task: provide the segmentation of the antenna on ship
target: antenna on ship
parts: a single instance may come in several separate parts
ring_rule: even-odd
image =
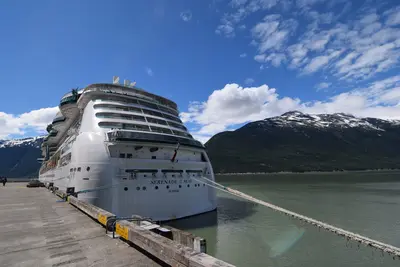
[[[131,80],[124,79],[123,85],[127,87],[131,87],[132,88],[136,85],[136,81],[134,82],[129,81]],[[113,76],[113,84],[119,84],[120,77],[118,76]]]
[[[121,79],[117,76],[113,76],[113,84],[119,84],[119,79]]]

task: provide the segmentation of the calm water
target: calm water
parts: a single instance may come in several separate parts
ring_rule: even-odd
[[[305,224],[271,210],[263,206],[238,199],[225,193],[218,192],[218,211],[175,222],[173,226],[185,229],[207,239],[207,253],[235,265],[248,267],[253,266],[321,266],[325,267],[338,266],[400,266],[400,261],[380,252],[351,241],[347,242],[344,238]],[[255,197],[342,228],[400,247],[400,172],[383,172],[379,173],[308,174],[237,176],[217,176],[218,182],[246,193]]]

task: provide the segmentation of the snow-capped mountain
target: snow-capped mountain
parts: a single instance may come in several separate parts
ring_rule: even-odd
[[[332,127],[339,128],[362,128],[367,130],[371,130],[384,131],[384,128],[388,126],[400,125],[400,121],[396,120],[385,120],[373,118],[359,118],[354,116],[350,114],[341,113],[327,114],[319,114],[315,115],[311,114],[307,114],[297,111],[291,111],[278,116],[265,119],[262,121],[256,122],[260,125],[269,124],[273,124],[277,126],[288,127],[305,127],[328,128]]]
[[[40,136],[36,137],[32,137],[20,139],[0,140],[0,148],[13,147],[29,146],[37,148],[40,148],[41,143],[42,143],[45,136]]]
[[[36,177],[38,176],[38,171],[40,167],[40,163],[37,162],[37,158],[41,158],[41,152],[40,147],[43,141],[44,136],[38,136],[40,137],[35,137],[19,139],[4,140],[0,140],[0,175],[2,176],[18,178],[27,177],[29,176]]]
[[[215,135],[205,144],[215,172],[268,172],[291,171],[314,171],[382,169],[400,168],[400,120],[385,120],[373,118],[360,118],[347,114],[340,113],[311,115],[295,111],[291,111],[275,117],[249,123],[234,131],[224,132]]]

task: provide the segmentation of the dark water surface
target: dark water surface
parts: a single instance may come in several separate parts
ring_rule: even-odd
[[[400,266],[400,260],[376,250],[343,238],[293,219],[260,205],[248,202],[222,192],[218,192],[218,211],[174,222],[173,226],[187,230],[205,238],[207,242],[207,253],[238,266],[297,266],[321,266],[325,267],[342,266]],[[217,181],[224,185],[234,188],[255,197],[293,211],[395,246],[400,247],[400,172],[361,172],[357,173],[308,174],[289,174],[241,176],[218,176]]]

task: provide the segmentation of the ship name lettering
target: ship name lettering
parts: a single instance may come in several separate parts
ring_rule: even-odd
[[[186,180],[179,180],[179,183],[178,180],[151,180],[151,184],[155,184],[153,185],[160,184],[172,184],[185,183],[189,183],[193,182],[189,179],[184,179]]]

